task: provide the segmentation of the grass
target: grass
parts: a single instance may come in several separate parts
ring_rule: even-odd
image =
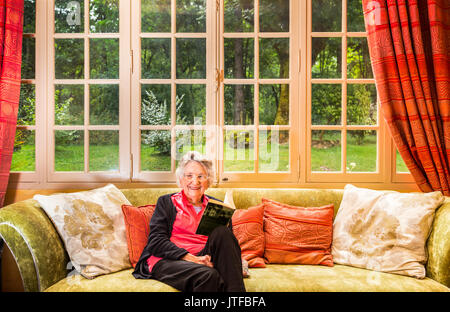
[[[376,142],[372,139],[367,139],[364,145],[357,145],[349,139],[347,150],[347,171],[356,172],[374,172],[376,168]],[[285,172],[289,170],[289,144],[274,144],[260,145],[260,153],[259,170],[263,172]],[[119,149],[117,145],[97,145],[90,147],[90,171],[105,171],[118,170],[119,160]],[[55,154],[55,171],[84,171],[84,146],[57,146]],[[341,171],[341,145],[327,148],[311,148],[311,155],[312,171]],[[226,172],[254,172],[253,147],[239,150],[225,145],[225,158],[224,167]],[[160,154],[152,147],[142,145],[141,152],[141,171],[171,171],[171,156]],[[31,145],[23,145],[21,149],[14,152],[10,171],[35,171],[35,147]],[[397,172],[409,172],[401,157],[397,154]],[[204,153],[205,147],[184,146],[180,156],[190,150],[194,149]],[[270,153],[279,149],[278,156]]]

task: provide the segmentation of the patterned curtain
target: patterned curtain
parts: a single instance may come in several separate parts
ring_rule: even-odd
[[[2,207],[7,187],[14,144],[20,93],[21,64],[22,48],[23,16],[24,0],[0,0],[0,207]]]
[[[371,60],[382,113],[388,125],[391,134],[400,154],[422,192],[439,191],[450,197],[450,93],[450,0],[363,0],[363,8]]]

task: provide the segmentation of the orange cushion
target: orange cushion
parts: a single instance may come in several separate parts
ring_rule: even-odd
[[[263,198],[264,212],[265,250],[264,257],[268,263],[310,264],[333,266],[333,262],[331,252],[334,205],[332,204],[320,207],[300,207],[292,206]]]
[[[246,209],[237,209],[234,213],[232,218],[233,232],[237,239],[241,248],[242,258],[247,261],[249,267],[265,267],[263,256],[264,252],[264,236],[263,227],[264,205],[260,204],[260,205]]]
[[[127,242],[129,254],[129,258],[131,263],[134,268],[139,260],[141,254],[147,243],[148,238],[150,231],[149,223],[155,209],[155,205],[148,205],[136,207],[129,205],[122,205],[122,209],[124,216],[126,230]]]

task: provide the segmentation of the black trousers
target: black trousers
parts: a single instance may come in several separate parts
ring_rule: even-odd
[[[177,289],[184,292],[245,292],[245,286],[243,281],[241,251],[240,247],[237,240],[231,230],[224,226],[219,226],[210,234],[204,249],[196,256],[210,255],[213,268],[204,265],[182,260],[176,260],[162,259],[155,264],[152,270],[152,277]]]

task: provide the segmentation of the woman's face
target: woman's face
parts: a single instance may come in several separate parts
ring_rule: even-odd
[[[207,174],[205,170],[202,165],[194,161],[190,161],[185,167],[184,174],[181,178],[181,186],[183,190],[189,201],[193,204],[201,204],[201,198],[209,186]]]

